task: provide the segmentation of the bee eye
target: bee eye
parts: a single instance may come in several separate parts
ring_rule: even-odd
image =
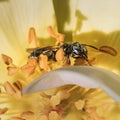
[[[73,53],[75,54],[79,54],[80,50],[79,48],[75,47],[73,47]]]
[[[77,55],[80,54],[81,50],[81,48],[80,44],[76,43],[74,43],[72,47],[72,49],[73,53]]]
[[[72,47],[72,51],[71,56],[75,58],[79,57],[80,53],[80,49],[75,43]]]

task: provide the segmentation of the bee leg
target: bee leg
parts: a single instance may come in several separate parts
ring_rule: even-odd
[[[71,63],[69,56],[65,56],[67,57],[64,57],[63,62],[63,66],[69,66]]]
[[[67,64],[69,64],[70,66],[71,62],[69,56],[67,56]]]
[[[83,58],[76,58],[74,62],[74,65],[87,65],[92,66],[91,61],[87,59]]]
[[[87,62],[89,66],[93,66],[92,65],[89,59],[85,59]]]
[[[46,55],[41,54],[39,57],[39,65],[41,69],[48,71],[50,70],[50,68],[48,64],[48,56]]]

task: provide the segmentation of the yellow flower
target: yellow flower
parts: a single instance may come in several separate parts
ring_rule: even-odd
[[[39,62],[35,59],[28,59],[29,53],[27,53],[31,47],[54,46],[56,41],[56,44],[63,43],[64,38],[65,36],[65,42],[77,41],[83,44],[93,45],[98,48],[102,46],[112,46],[107,52],[111,54],[113,48],[117,51],[117,56],[113,56],[98,51],[88,47],[88,56],[90,60],[89,62],[95,66],[101,67],[112,71],[119,75],[120,75],[120,46],[119,48],[120,42],[119,40],[120,36],[119,25],[120,23],[119,8],[120,0],[113,1],[115,0],[104,1],[94,0],[79,1],[75,0],[18,0],[0,0],[0,42],[1,40],[0,49],[0,53],[2,56],[0,59],[0,119],[5,120],[9,119],[12,120],[79,120],[120,120],[120,113],[119,115],[120,108],[120,104],[115,101],[106,94],[103,90],[99,89],[83,88],[79,86],[74,85],[70,85],[52,89],[52,90],[45,91],[32,94],[24,95],[21,92],[23,88],[36,78],[47,71],[60,67],[59,63],[61,63],[61,58],[64,57],[63,51],[61,49],[57,54],[57,60],[60,60],[57,64],[54,61],[52,65],[50,62],[46,63],[48,58],[44,55],[39,56],[39,59],[45,61],[45,63]],[[89,64],[82,60],[76,61],[76,64],[88,65]],[[38,64],[42,69],[45,68],[44,70],[39,70]],[[64,64],[67,65],[66,61]],[[61,57],[58,55],[61,54]]]

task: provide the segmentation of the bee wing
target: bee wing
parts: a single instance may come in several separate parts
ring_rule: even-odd
[[[53,51],[57,51],[59,49],[58,46],[45,46],[47,47],[42,47],[32,48],[28,48],[25,50],[29,53],[33,53],[32,52],[37,50],[41,50],[43,54],[46,54],[53,50]]]
[[[113,56],[116,56],[117,55],[117,51],[113,48],[109,46],[101,46],[99,49],[99,51],[109,54]]]
[[[29,53],[33,52],[34,50],[41,49],[39,48],[28,48],[25,50]]]
[[[51,49],[52,47],[53,51],[56,51],[61,47],[57,46],[52,46]]]

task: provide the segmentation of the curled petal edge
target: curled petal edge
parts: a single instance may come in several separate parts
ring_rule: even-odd
[[[106,70],[102,68],[87,66],[73,66],[69,67],[65,67],[48,72],[45,74],[41,76],[32,82],[27,86],[24,88],[23,93],[28,94],[28,93],[32,93],[44,90],[46,90],[62,86],[67,85],[72,85],[70,84],[77,85],[78,85],[85,88],[99,88],[103,89],[103,90],[117,101],[120,102],[120,88],[119,90],[120,82],[120,76],[108,70]]]

